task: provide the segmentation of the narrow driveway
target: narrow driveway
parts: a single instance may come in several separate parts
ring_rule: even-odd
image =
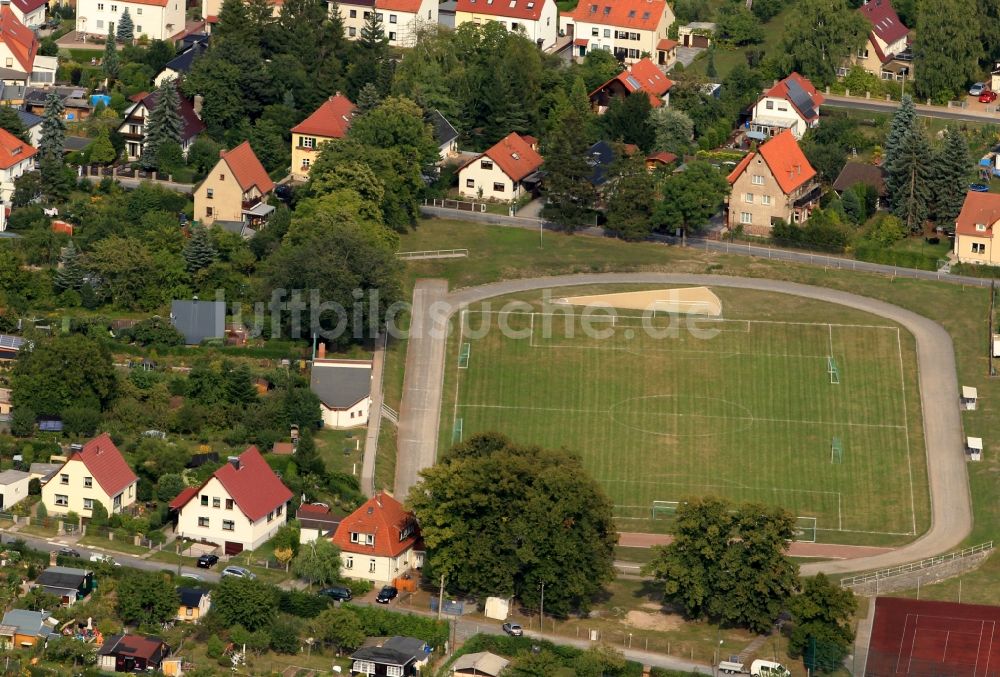
[[[733,287],[788,294],[844,305],[898,322],[915,336],[931,503],[931,528],[913,543],[892,551],[860,558],[812,563],[800,567],[804,576],[818,573],[841,574],[893,566],[937,555],[958,546],[972,529],[972,513],[958,405],[958,389],[954,350],[950,336],[940,325],[923,316],[882,301],[835,290],[776,280],[707,275],[656,273],[611,273],[574,275],[504,281],[443,294],[443,280],[421,281],[417,283],[404,386],[404,408],[408,396],[411,404],[405,436],[401,417],[399,461],[397,465],[396,488],[403,495],[417,480],[418,470],[433,464],[440,419],[446,339],[440,328],[443,315],[451,315],[461,307],[501,295],[567,286],[609,284],[682,284]],[[433,337],[428,330],[438,328]],[[432,297],[437,303],[426,303]]]

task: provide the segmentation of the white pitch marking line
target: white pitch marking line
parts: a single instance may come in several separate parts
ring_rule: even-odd
[[[897,327],[897,349],[899,361],[901,380],[901,391],[903,403],[905,441],[907,453],[907,463],[911,509],[912,525],[912,534],[917,535],[915,508],[911,453],[908,425],[908,411],[905,383],[905,372],[902,354],[901,339],[901,334]]]

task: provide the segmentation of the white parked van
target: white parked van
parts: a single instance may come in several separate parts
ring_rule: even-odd
[[[761,660],[756,660],[751,664],[750,673],[752,677],[791,677],[791,672],[781,664],[773,661]]]

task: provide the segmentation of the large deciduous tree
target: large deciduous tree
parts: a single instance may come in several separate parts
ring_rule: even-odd
[[[292,570],[295,575],[308,581],[312,584],[329,585],[340,580],[340,570],[341,564],[340,551],[329,539],[319,538],[309,543],[301,545],[298,554],[292,561]]]
[[[814,577],[805,579],[802,591],[790,599],[788,606],[794,625],[790,634],[789,651],[793,657],[802,657],[805,664],[812,672],[829,673],[843,667],[843,662],[850,651],[854,638],[851,622],[857,606],[857,601],[852,591],[841,587],[828,579],[823,573]]]
[[[654,148],[658,151],[667,151],[682,157],[689,151],[694,134],[694,124],[691,118],[684,112],[674,108],[664,106],[651,111],[651,121],[654,131]]]
[[[612,563],[616,539],[610,499],[584,469],[578,457],[564,450],[551,450],[518,445],[502,435],[489,433],[475,436],[445,453],[439,464],[422,472],[423,480],[410,491],[409,503],[419,520],[428,555],[428,566],[433,577],[444,576],[448,589],[478,595],[514,596],[530,609],[539,607],[544,584],[546,611],[558,615],[589,607],[592,598],[613,576]]]
[[[118,615],[124,622],[132,624],[148,623],[155,624],[163,623],[176,616],[179,603],[178,592],[171,582],[161,574],[126,569],[118,583],[116,599]]]
[[[654,219],[657,228],[669,230],[680,228],[690,231],[696,231],[707,225],[711,217],[718,212],[730,188],[724,176],[709,163],[705,161],[694,161],[687,164],[686,171],[667,175],[660,184],[661,199],[656,205]]]
[[[12,374],[13,402],[15,409],[23,406],[40,415],[56,415],[70,406],[87,406],[103,410],[114,400],[117,393],[117,382],[110,352],[104,344],[80,334],[35,340],[32,348],[22,351]]]
[[[794,538],[794,517],[782,509],[756,504],[733,505],[728,501],[713,497],[690,499],[679,506],[672,531],[674,540],[670,545],[658,547],[655,557],[644,569],[664,585],[664,600],[678,606],[687,616],[747,627],[756,632],[768,631],[797,587],[797,567],[785,554],[787,543]]]
[[[779,57],[784,72],[797,71],[810,80],[818,87],[829,85],[835,82],[838,70],[857,49],[863,45],[870,26],[866,19],[843,0],[803,0],[792,9],[783,43],[784,55]]]
[[[213,612],[218,614],[226,628],[239,625],[251,631],[268,627],[276,616],[277,608],[277,589],[271,585],[259,580],[228,576],[223,578],[213,592]]]
[[[918,0],[916,35],[913,46],[914,68],[918,76],[915,82],[916,92],[922,97],[942,101],[952,97],[963,91],[968,83],[978,78],[980,71],[979,60],[983,52],[983,45],[979,42],[980,31],[976,0]]]

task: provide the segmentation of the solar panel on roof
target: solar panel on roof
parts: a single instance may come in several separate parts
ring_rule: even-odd
[[[637,81],[635,77],[629,75],[626,79],[629,85],[631,85],[635,90],[641,89],[641,84]]]
[[[809,118],[816,117],[817,113],[814,109],[813,101],[810,95],[794,80],[788,80],[786,84],[789,96],[795,106],[800,110],[804,117]]]
[[[19,336],[7,335],[0,335],[0,349],[20,349],[24,342],[24,338]]]

